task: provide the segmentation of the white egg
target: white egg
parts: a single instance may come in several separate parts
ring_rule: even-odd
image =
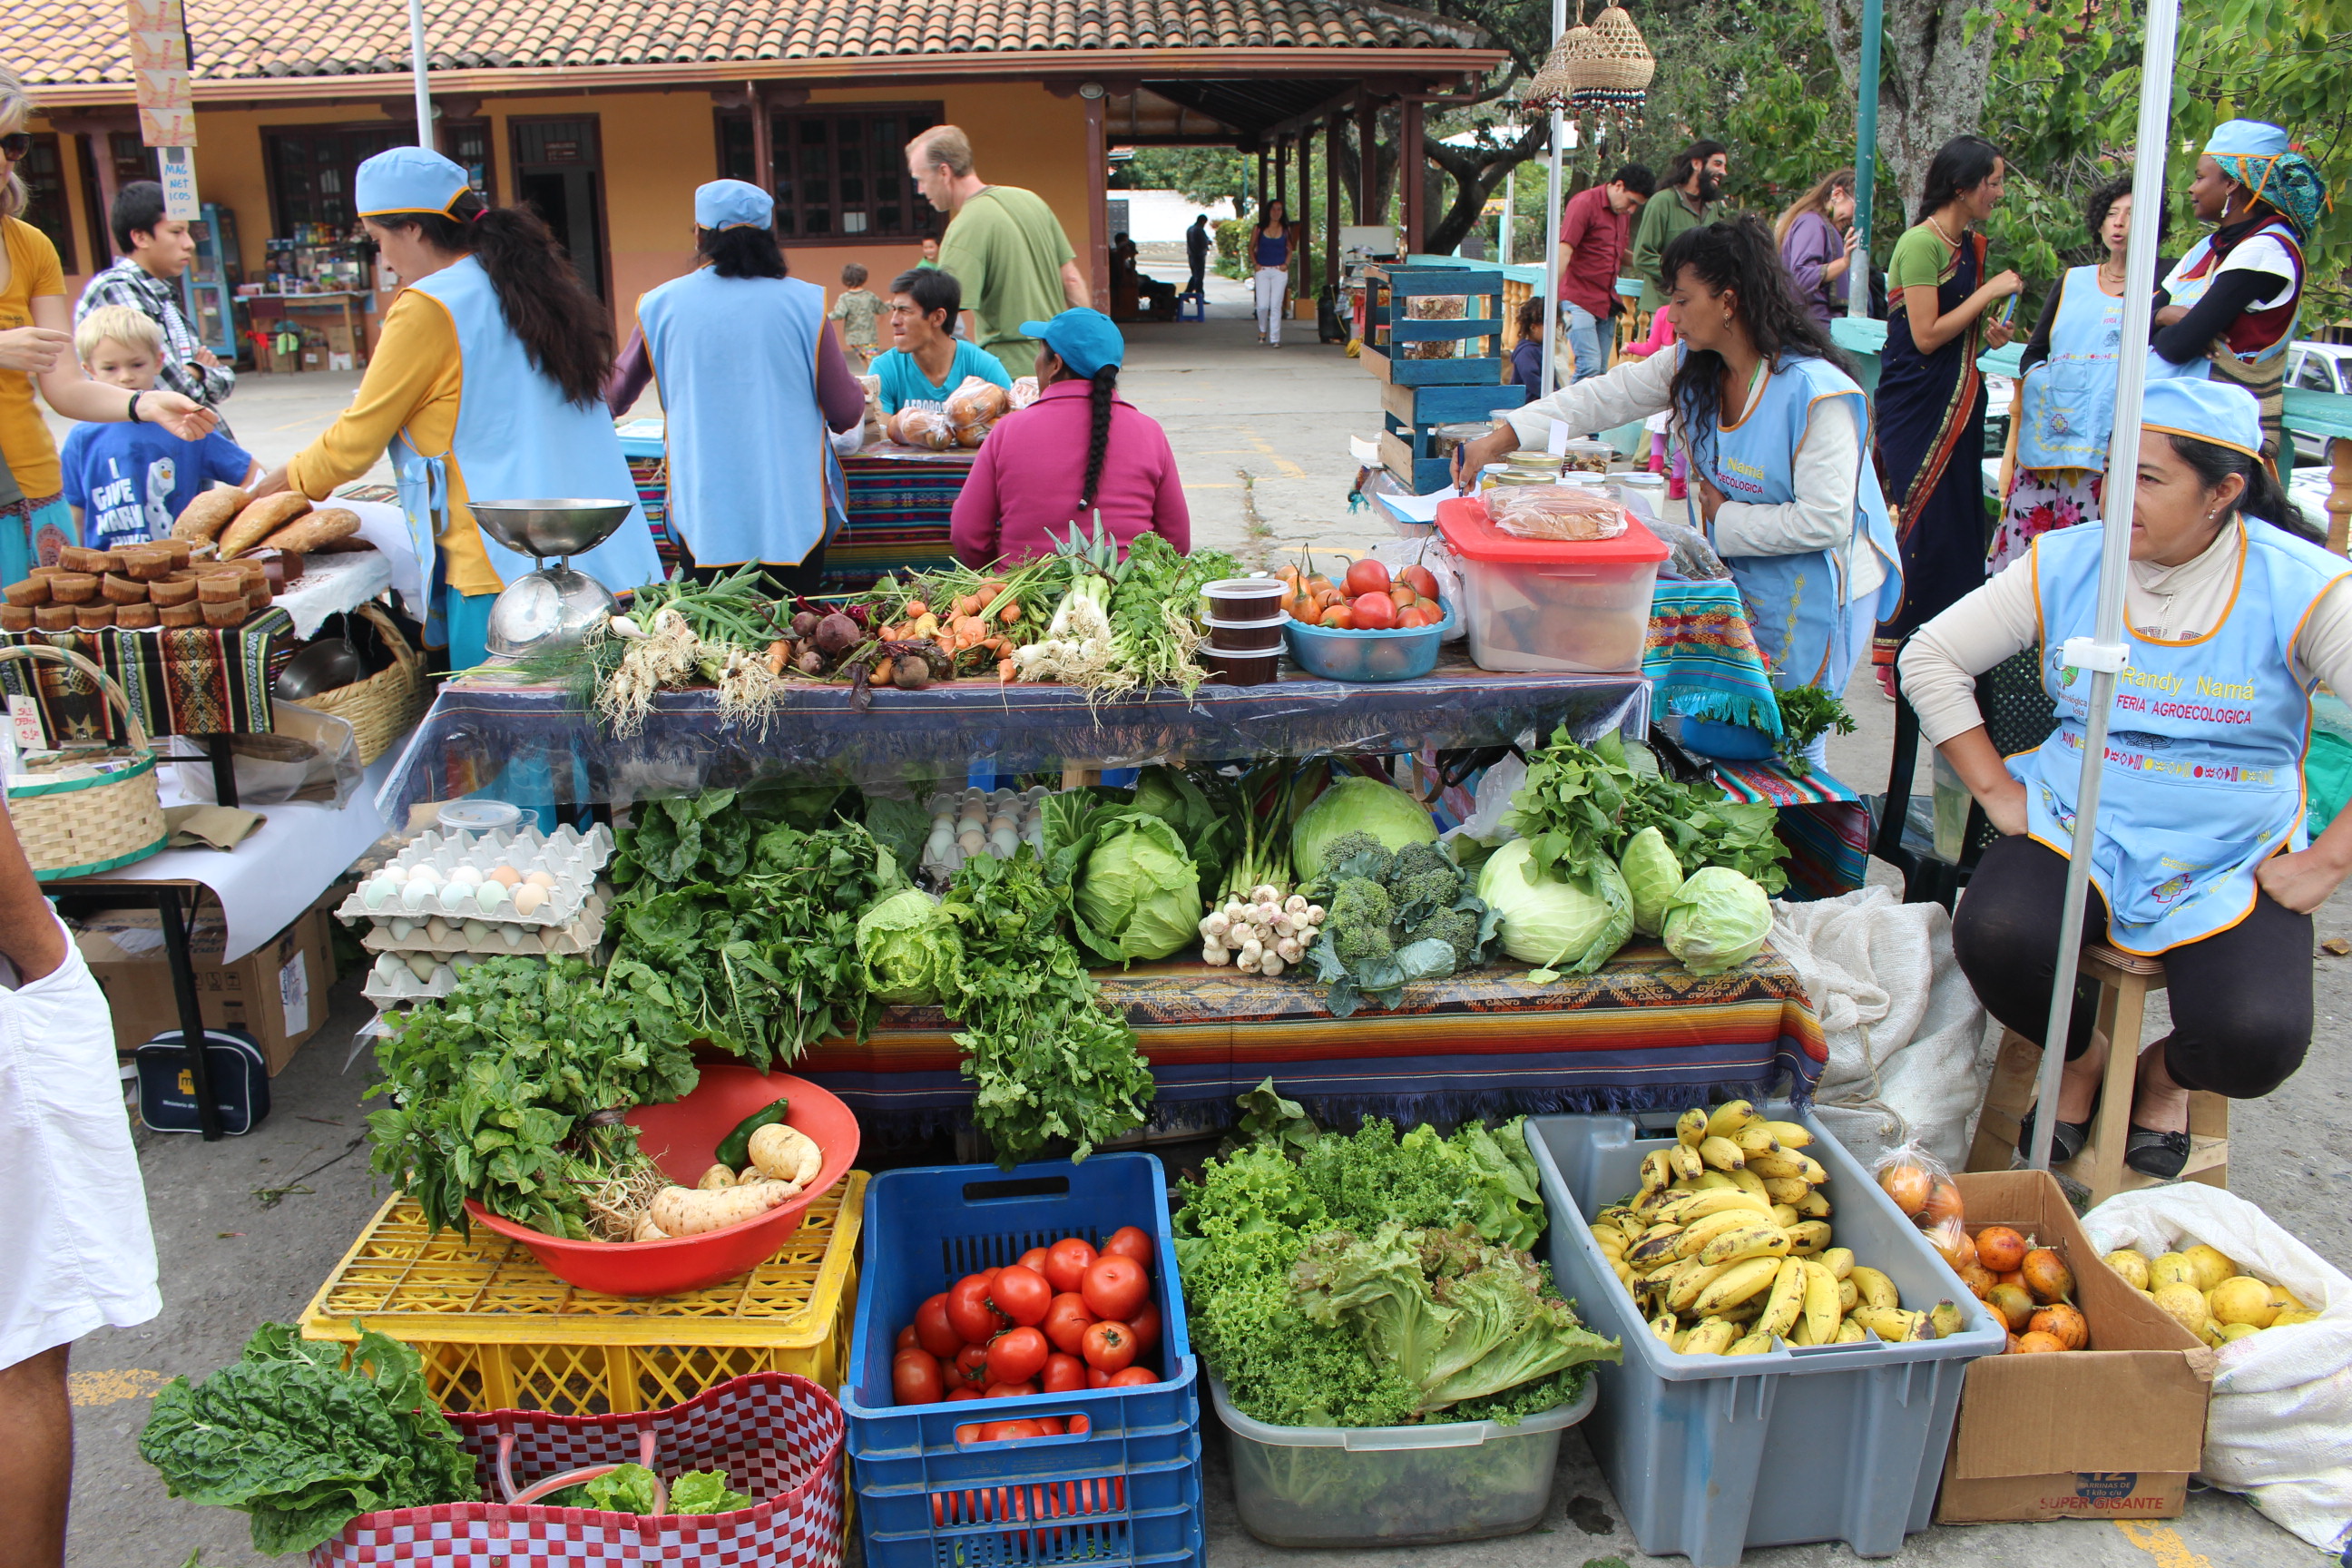
[[[404,919],[394,918],[388,922],[388,929],[394,942],[404,942],[415,927],[415,922]]]
[[[514,890],[513,900],[515,913],[527,917],[538,910],[550,896],[546,887],[534,881],[527,881]],[[519,933],[509,940],[519,940]]]
[[[485,881],[475,894],[475,905],[485,914],[496,913],[510,899],[509,891],[502,883],[496,881]]]
[[[396,984],[400,976],[407,968],[405,962],[397,954],[388,952],[380,955],[374,965],[374,972],[378,979],[388,984]]]
[[[434,897],[437,889],[434,882],[412,879],[403,886],[402,905],[409,910],[422,910]]]
[[[987,843],[990,853],[1001,859],[1009,859],[1016,853],[1019,844],[1018,836],[1009,827],[991,831]]]
[[[442,963],[436,966],[426,978],[429,984],[445,994],[455,988],[457,982],[455,972],[449,964]]]
[[[472,907],[476,889],[462,882],[452,880],[438,889],[438,902],[444,910],[453,913]]]
[[[488,939],[490,929],[488,924],[478,920],[469,920],[463,923],[462,931],[466,940],[470,943],[478,945]]]
[[[450,872],[448,881],[478,887],[483,880],[483,873],[478,868],[469,865],[462,865],[456,868]]]
[[[506,944],[510,948],[519,947],[524,933],[521,927],[507,923],[500,928]]]
[[[406,966],[418,981],[429,982],[437,965],[437,961],[430,954],[414,953],[405,956]]]
[[[419,863],[410,868],[407,879],[410,883],[422,883],[429,887],[439,885],[444,879],[436,868],[430,865]]]
[[[368,879],[361,890],[363,905],[370,910],[381,909],[399,893],[402,884],[388,877],[381,876]]]

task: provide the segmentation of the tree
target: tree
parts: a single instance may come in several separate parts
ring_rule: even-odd
[[[1248,206],[1253,162],[1236,150],[1205,147],[1140,147],[1117,169],[1112,183],[1118,188],[1136,190],[1175,190],[1190,201],[1209,206],[1221,200],[1232,200],[1238,214]]]
[[[1953,137],[1979,130],[1997,33],[1986,0],[1885,0],[1878,106],[1878,148],[1893,169],[1902,213],[1915,215],[1936,150]],[[1826,33],[1851,101],[1859,78],[1863,0],[1822,0]]]

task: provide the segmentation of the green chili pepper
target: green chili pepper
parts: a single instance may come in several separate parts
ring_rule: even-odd
[[[789,1110],[789,1098],[780,1098],[772,1103],[747,1116],[719,1144],[713,1157],[716,1163],[732,1171],[739,1171],[749,1163],[749,1145],[753,1134],[761,1128],[781,1123],[785,1120]]]

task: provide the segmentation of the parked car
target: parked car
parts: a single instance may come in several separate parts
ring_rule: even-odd
[[[2288,387],[2352,396],[2352,345],[2299,340],[2292,344],[2285,383]],[[2296,433],[2294,437],[2298,465],[2325,463],[2327,459],[2325,438]]]

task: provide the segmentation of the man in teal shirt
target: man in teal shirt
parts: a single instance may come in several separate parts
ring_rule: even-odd
[[[918,268],[901,274],[890,285],[888,310],[892,347],[874,359],[868,372],[878,379],[877,401],[883,415],[893,415],[909,402],[941,402],[969,376],[975,375],[1009,390],[1012,379],[999,358],[968,341],[950,335],[961,303],[959,280],[942,268]]]
[[[1064,309],[1091,306],[1091,289],[1075,265],[1075,253],[1050,207],[1034,193],[1018,187],[988,184],[977,176],[969,137],[955,125],[940,125],[919,134],[906,149],[910,175],[930,205],[951,216],[940,247],[939,268],[958,277],[973,322],[971,339],[998,358],[1013,377],[1034,374],[1037,345],[1018,331],[1024,321],[1049,319]]]

